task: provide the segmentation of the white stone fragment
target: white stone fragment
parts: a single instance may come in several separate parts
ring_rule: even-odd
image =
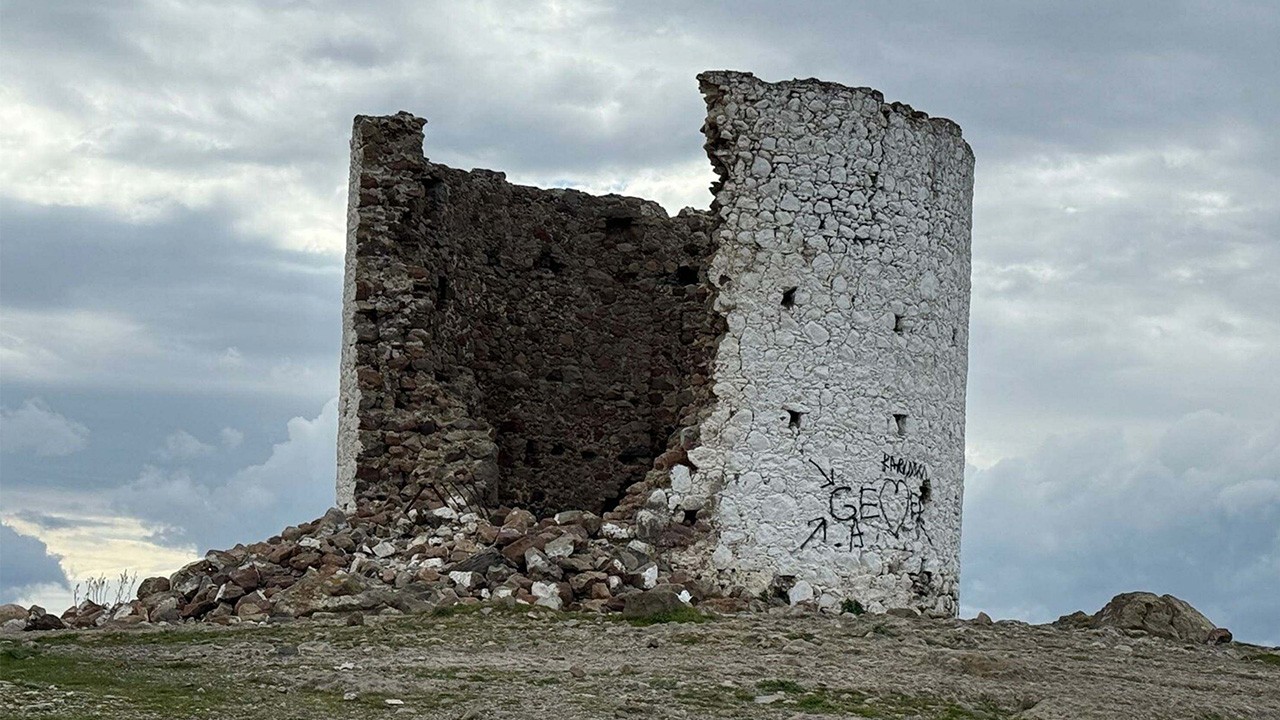
[[[604,522],[601,526],[600,532],[603,537],[613,540],[622,540],[632,538],[632,530],[628,527],[612,522]]]
[[[646,590],[651,589],[656,586],[659,572],[657,565],[653,563],[648,563],[637,571],[636,575],[639,579],[639,587]]]
[[[688,466],[680,464],[672,467],[669,472],[671,490],[676,493],[681,494],[685,494],[692,491],[692,481],[690,472]]]
[[[452,571],[447,575],[457,588],[464,590],[469,591],[478,585],[481,577],[478,573],[469,571]]]
[[[803,602],[808,602],[814,600],[814,589],[806,580],[798,580],[788,591],[788,599],[791,605],[796,605]]]
[[[538,581],[533,583],[530,592],[537,598],[534,604],[537,606],[550,608],[554,610],[560,610],[563,605],[563,601],[560,595],[558,586],[554,583]]]
[[[563,535],[545,544],[543,551],[547,557],[553,559],[569,557],[573,554],[575,545],[572,537],[568,535]]]

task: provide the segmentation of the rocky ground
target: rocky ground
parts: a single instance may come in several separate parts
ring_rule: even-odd
[[[1280,719],[1280,653],[1251,645],[1178,642],[1131,629],[1070,627],[808,612],[780,607],[770,612],[706,617],[691,611],[645,620],[607,614],[561,612],[544,608],[459,605],[416,616],[384,615],[223,625],[205,623],[120,629],[38,631],[0,635],[0,716],[20,718],[611,718],[775,718],[842,717],[981,719],[1012,718],[1215,718]]]

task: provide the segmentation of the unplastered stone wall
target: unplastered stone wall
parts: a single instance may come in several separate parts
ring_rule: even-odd
[[[403,113],[386,117],[357,117],[353,129],[340,407],[338,501],[349,510],[364,502],[422,505],[520,506],[544,513],[573,508],[601,512],[612,508],[628,486],[642,478],[679,428],[693,424],[723,320],[710,310],[705,268],[711,256],[711,216],[690,210],[672,218],[654,202],[614,195],[597,197],[570,190],[546,190],[507,183],[502,173],[483,170],[466,172],[430,162],[422,155],[424,120]]]
[[[851,598],[869,609],[911,607],[930,614],[952,615],[957,608],[970,269],[969,255],[973,157],[956,124],[886,102],[877,91],[809,80],[770,84],[744,73],[712,72],[699,76],[708,107],[707,150],[721,178],[714,188],[717,251],[707,272],[728,330],[716,347],[712,403],[700,425],[701,445],[689,451],[689,464],[674,467],[663,500],[675,509],[692,496],[715,530],[685,557],[717,584],[755,594],[772,590],[828,604]]]

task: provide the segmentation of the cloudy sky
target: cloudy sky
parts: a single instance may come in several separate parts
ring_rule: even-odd
[[[881,89],[887,97],[959,122],[977,157],[962,611],[1043,621],[1077,609],[1095,610],[1116,592],[1143,589],[1182,596],[1243,639],[1280,644],[1280,278],[1279,12],[1273,2],[738,2],[404,2],[0,2],[0,598],[66,607],[73,584],[100,573],[166,573],[204,549],[259,539],[321,513],[332,501],[347,145],[352,115],[408,110],[428,118],[426,154],[436,162],[504,170],[516,182],[640,194],[669,207],[707,206],[710,174],[699,131],[704,111],[693,75],[706,68],[748,69],[768,81],[810,76]]]

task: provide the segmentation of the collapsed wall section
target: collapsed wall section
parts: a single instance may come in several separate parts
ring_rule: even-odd
[[[571,508],[604,511],[612,507],[627,486],[642,478],[678,428],[693,422],[693,400],[707,382],[711,350],[720,319],[709,311],[705,268],[710,256],[710,217],[690,210],[670,219],[657,203],[614,195],[598,197],[571,190],[546,190],[507,183],[501,172],[457,170],[427,161],[422,155],[423,120],[403,113],[388,117],[357,117],[353,132],[340,407],[338,500],[348,510],[363,502],[408,504],[519,505],[541,513]]]
[[[677,509],[690,497],[707,507],[714,533],[685,558],[715,584],[752,594],[780,590],[830,603],[852,598],[870,609],[907,606],[935,615],[953,615],[957,608],[970,269],[969,255],[973,157],[956,124],[886,102],[877,91],[814,81],[765,83],[746,73],[712,72],[698,76],[708,105],[707,149],[721,178],[714,188],[717,251],[708,272],[728,331],[716,348],[712,405],[700,426],[701,445],[689,451],[689,467],[674,467],[663,502]]]

